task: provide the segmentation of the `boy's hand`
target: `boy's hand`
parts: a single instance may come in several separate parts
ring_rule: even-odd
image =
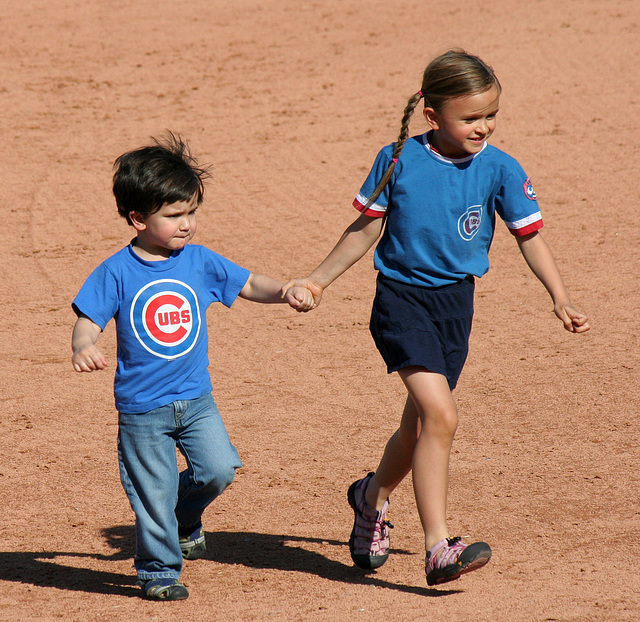
[[[106,358],[94,344],[89,344],[74,351],[72,358],[72,364],[76,372],[90,372],[104,369],[107,365]]]
[[[303,278],[292,279],[283,286],[281,290],[283,297],[290,289],[297,288],[302,288],[307,290],[312,296],[312,305],[307,309],[300,309],[306,311],[314,309],[319,305],[322,297],[323,288],[311,278],[307,277]]]
[[[588,317],[584,314],[576,309],[571,304],[559,304],[554,307],[554,311],[556,315],[563,323],[566,330],[575,333],[583,333],[591,329],[588,321]]]
[[[290,306],[299,312],[307,312],[315,308],[314,299],[311,291],[305,287],[293,285],[295,286],[290,287],[284,291],[284,299]]]
[[[104,369],[107,365],[106,359],[95,344],[101,332],[100,327],[93,322],[86,316],[81,314],[78,318],[74,327],[72,339],[72,363],[76,372],[90,372]]]

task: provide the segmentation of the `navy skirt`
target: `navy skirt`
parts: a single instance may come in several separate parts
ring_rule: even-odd
[[[475,284],[472,276],[453,284],[435,288],[429,288],[405,284],[390,279],[379,273],[370,323],[370,331],[390,373],[409,366],[419,366],[446,376],[451,390],[455,388],[468,354],[468,345],[472,322]]]

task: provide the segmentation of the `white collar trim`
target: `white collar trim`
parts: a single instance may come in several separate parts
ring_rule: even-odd
[[[422,137],[423,144],[427,151],[437,159],[443,162],[454,164],[458,164],[467,162],[471,160],[481,154],[487,146],[486,141],[483,145],[482,148],[478,153],[469,155],[461,158],[451,158],[443,155],[437,152],[430,144],[427,137],[428,133],[424,133]]]

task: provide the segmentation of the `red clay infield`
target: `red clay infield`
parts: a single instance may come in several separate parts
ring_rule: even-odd
[[[0,254],[2,320],[0,394],[4,409],[0,455],[0,620],[223,620],[227,621],[440,620],[503,622],[635,622],[640,616],[637,544],[640,539],[638,342],[640,238],[638,223],[640,5],[634,0],[461,1],[300,0],[136,0],[6,0],[0,19],[2,140],[0,205],[5,243]],[[590,315],[593,330],[580,338],[565,332],[552,313],[548,296],[528,270],[506,228],[500,227],[491,253],[492,269],[478,284],[472,350],[456,393],[461,419],[452,461],[449,515],[452,532],[491,542],[495,556],[486,568],[438,590],[426,588],[422,536],[408,478],[391,498],[393,556],[383,568],[367,575],[352,566],[346,544],[353,519],[345,494],[349,483],[376,466],[385,441],[398,424],[404,390],[396,375],[388,376],[367,330],[375,277],[370,254],[328,290],[321,308],[307,315],[242,301],[210,310],[210,349],[214,394],[245,465],[228,491],[205,514],[208,556],[186,565],[183,575],[192,597],[176,604],[141,600],[133,572],[133,516],[119,481],[116,454],[116,417],[112,397],[114,331],[111,325],[100,340],[112,366],[105,373],[75,374],[70,363],[71,301],[89,272],[133,236],[116,212],[110,190],[112,161],[168,128],[185,135],[202,161],[215,165],[196,240],[253,270],[284,279],[314,268],[356,214],[350,205],[380,146],[395,139],[403,107],[431,57],[455,45],[479,54],[496,69],[503,86],[499,125],[492,142],[518,159],[532,178],[545,217],[545,233],[577,306]],[[416,115],[414,134],[425,129]]]

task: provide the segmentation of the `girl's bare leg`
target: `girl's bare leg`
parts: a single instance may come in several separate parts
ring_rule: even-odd
[[[406,475],[409,470],[413,470],[413,480],[416,503],[425,535],[425,548],[433,557],[426,566],[428,586],[455,580],[463,574],[482,567],[489,561],[492,553],[489,545],[481,541],[467,546],[452,540],[444,547],[431,549],[449,535],[446,519],[450,452],[458,421],[457,408],[445,377],[420,367],[410,367],[399,372],[409,394],[405,407],[400,427],[388,442],[377,472],[369,481],[365,496],[367,504],[379,510],[388,496]]]
[[[389,494],[412,468],[414,489],[418,511],[425,534],[425,543],[427,551],[436,543],[449,535],[446,520],[447,497],[449,478],[449,456],[458,421],[457,409],[446,379],[443,375],[430,372],[420,367],[407,367],[399,372],[409,394],[400,427],[389,441],[375,477],[371,480],[366,495],[367,503],[379,510]]]
[[[374,476],[370,481],[366,490],[365,499],[368,505],[378,510],[382,508],[385,501],[411,470],[414,450],[419,436],[420,422],[416,408],[410,396],[408,395],[405,405],[400,426],[388,441],[382,458]]]
[[[413,457],[413,481],[417,507],[425,534],[425,544],[427,551],[436,543],[449,535],[446,520],[450,452],[458,423],[457,409],[446,379],[443,375],[429,372],[423,368],[413,367],[400,370],[400,375],[417,409],[421,423],[421,429]]]

